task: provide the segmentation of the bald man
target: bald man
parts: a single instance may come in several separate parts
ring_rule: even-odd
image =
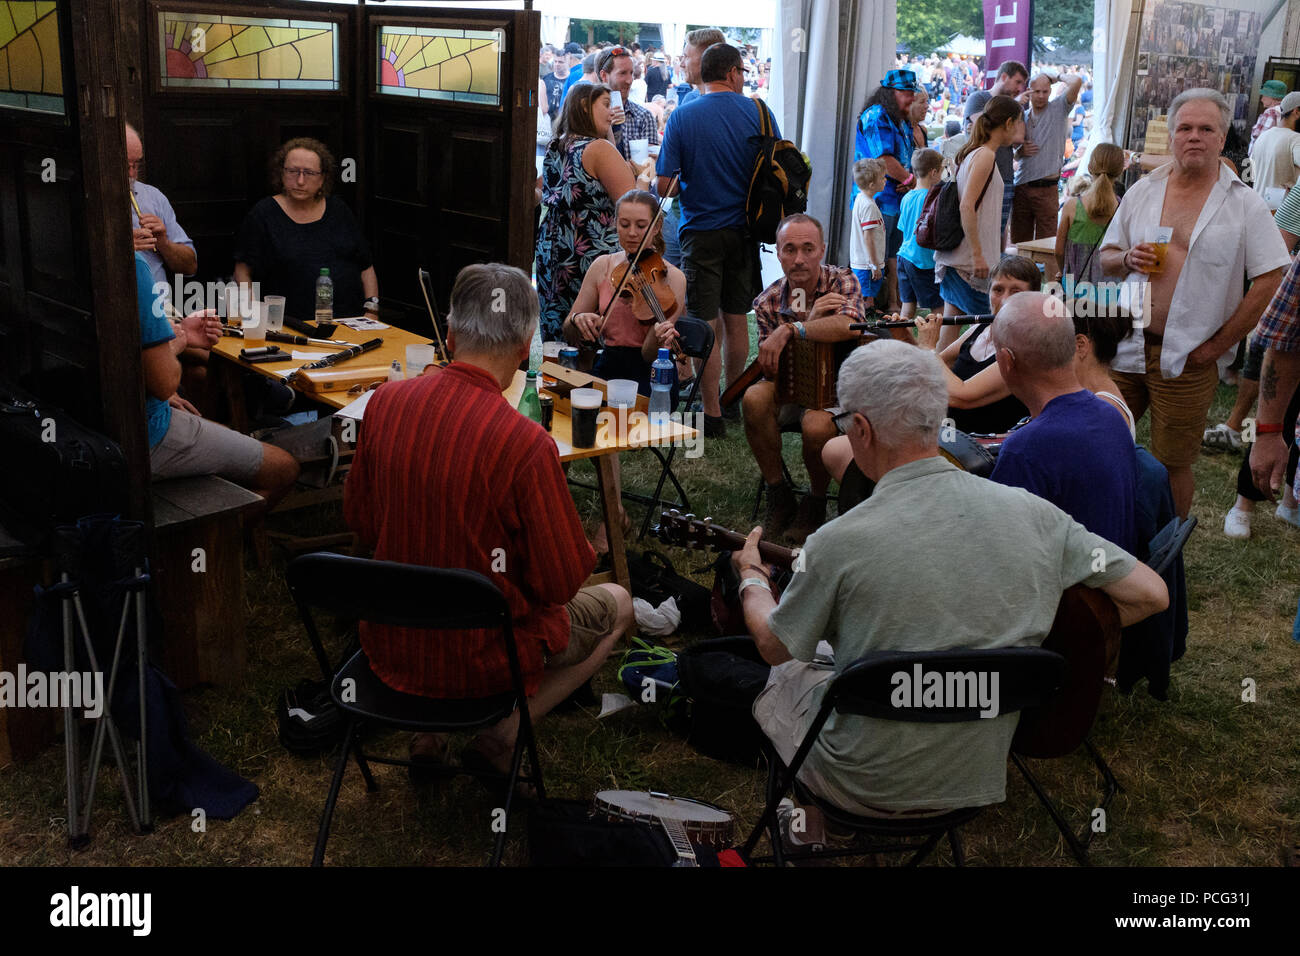
[[[197,271],[197,258],[193,243],[180,225],[170,203],[161,191],[138,180],[144,165],[144,150],[141,138],[133,126],[126,124],[126,147],[130,188],[135,200],[130,210],[135,251],[141,254],[155,283],[171,285],[173,273],[189,275]]]
[[[1021,162],[1016,174],[1011,219],[1011,238],[1014,243],[1056,236],[1060,202],[1059,185],[1066,141],[1070,134],[1069,113],[1077,98],[1083,82],[1082,76],[1040,72],[1029,82],[1029,105],[1024,114],[1026,129],[1024,144],[1016,150],[1016,156]],[[1065,91],[1054,98],[1050,95],[1055,81],[1065,82]]]
[[[1028,407],[1032,421],[1010,434],[1000,449],[991,480],[1032,492],[1056,505],[1089,530],[1131,553],[1137,553],[1135,514],[1138,474],[1136,450],[1125,419],[1117,409],[1082,386],[1076,374],[1076,329],[1061,300],[1043,293],[1023,292],[1008,299],[992,325],[998,367],[1010,391]]]

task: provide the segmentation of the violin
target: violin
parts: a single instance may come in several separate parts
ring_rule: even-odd
[[[611,272],[610,281],[613,286],[621,289],[620,298],[627,300],[635,319],[640,323],[663,322],[678,314],[680,307],[670,286],[668,278],[668,267],[660,254],[652,250],[644,253],[636,260],[631,258],[615,267]]]

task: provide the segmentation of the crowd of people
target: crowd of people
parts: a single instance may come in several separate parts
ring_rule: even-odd
[[[742,424],[767,499],[765,519],[734,557],[746,625],[772,674],[753,711],[780,756],[791,757],[833,676],[867,650],[1011,647],[1042,642],[1064,589],[1079,582],[1106,592],[1126,625],[1163,613],[1171,601],[1165,581],[1142,562],[1146,486],[1179,517],[1191,512],[1196,462],[1218,377],[1252,329],[1260,383],[1255,445],[1243,468],[1243,490],[1270,499],[1294,480],[1293,441],[1300,371],[1300,281],[1283,217],[1220,160],[1231,112],[1216,90],[1186,89],[1167,106],[1172,152],[1123,193],[1118,180],[1131,158],[1109,143],[1091,151],[1088,187],[1059,209],[1063,162],[1086,77],[1004,62],[987,91],[975,63],[959,57],[889,70],[857,118],[856,161],[844,194],[855,236],[842,266],[828,261],[823,224],[806,213],[785,216],[775,234],[781,277],[764,287],[745,207],[763,115],[761,65],[714,29],[692,31],[679,58],[633,47],[543,49],[539,90],[553,122],[537,181],[536,280],[504,264],[469,265],[458,274],[450,301],[450,367],[380,387],[370,403],[345,494],[346,521],[380,560],[476,569],[499,583],[511,606],[532,719],[554,708],[597,670],[634,623],[631,595],[616,585],[582,586],[596,562],[549,435],[501,397],[539,335],[598,350],[597,374],[634,379],[648,393],[652,357],[678,337],[683,320],[712,326],[716,347],[697,367],[704,435],[725,435],[728,413]],[[1006,756],[1016,719],[1009,717],[907,732],[863,717],[833,717],[800,777],[842,810],[878,816],[940,812],[1004,799]],[[272,156],[272,194],[250,210],[238,240],[236,276],[282,294],[302,313],[312,276],[328,262],[344,310],[377,307],[377,277],[354,219],[330,193],[335,162],[324,144],[295,138]],[[180,352],[212,346],[212,316],[155,321],[140,312],[156,473],[176,457],[274,495],[297,470],[272,449],[195,416],[177,393]],[[480,631],[435,641],[401,628],[364,627],[360,637],[375,672],[395,689],[421,695],[484,696],[511,686],[498,638]],[[780,399],[773,379],[793,342],[860,342],[854,322],[894,306],[915,322],[854,348],[839,371],[836,405],[809,409]],[[193,250],[163,197],[142,189],[136,240],[141,290],[157,270],[193,270]],[[615,294],[613,275],[643,247],[663,256],[675,308],[661,321],[641,322]],[[939,453],[954,432],[1005,436],[989,479],[964,472]],[[1053,237],[1074,296],[1051,295],[1035,262],[1007,252],[1009,237]],[[517,713],[477,736],[462,757],[467,766],[508,768],[519,724]],[[920,97],[960,102],[966,124],[956,149],[928,147]],[[775,538],[804,546],[805,567],[778,600],[758,544]],[[957,206],[936,228],[960,233],[947,249],[920,235],[924,205],[947,175]],[[739,379],[749,358],[750,312],[755,316],[761,377],[731,410],[721,407],[722,383]],[[810,486],[801,496],[787,483],[780,452],[784,431],[800,432]],[[908,589],[860,557],[868,541],[890,541],[890,562],[912,576]],[[1300,101],[1283,97],[1261,150],[1295,132]],[[445,758],[445,738],[420,738],[412,752]],[[1150,414],[1150,454],[1135,445],[1138,421]],[[835,651],[832,669],[812,661],[821,639]],[[839,483],[838,518],[827,520],[831,482]],[[129,158],[133,181],[143,154],[135,137]],[[193,435],[170,444],[191,417]]]

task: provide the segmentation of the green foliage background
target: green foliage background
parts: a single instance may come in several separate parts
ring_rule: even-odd
[[[944,43],[956,33],[979,39],[984,37],[983,8],[981,0],[904,0],[897,5],[897,41],[915,53],[927,53]],[[1035,7],[1034,37],[1054,37],[1059,45],[1071,50],[1091,50],[1094,8],[1094,0],[1037,0]]]

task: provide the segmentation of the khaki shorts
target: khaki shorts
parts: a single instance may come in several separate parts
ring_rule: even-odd
[[[616,599],[605,587],[596,586],[581,589],[565,607],[570,619],[570,640],[565,650],[556,655],[546,657],[545,669],[554,669],[577,664],[589,658],[599,642],[613,630],[617,622],[618,613]]]
[[[215,475],[245,486],[256,478],[262,467],[264,447],[261,441],[173,407],[169,427],[164,437],[150,452],[152,477],[156,480],[194,476]]]
[[[799,405],[790,403],[779,406],[777,410],[778,428],[783,431],[792,431],[801,425],[803,415],[808,410]],[[840,414],[844,410],[840,405],[822,410],[833,416]],[[846,434],[847,422],[837,422],[836,429],[839,434]]]
[[[1161,345],[1148,340],[1145,346],[1146,374],[1111,372],[1136,420],[1140,419],[1149,406],[1151,413],[1151,453],[1166,467],[1190,467],[1199,456],[1208,411],[1219,382],[1217,366],[1212,364],[1202,369],[1187,371],[1173,379],[1163,379],[1160,368]]]
[[[755,719],[783,761],[788,767],[816,717],[835,671],[831,665],[790,660],[772,668],[766,686],[756,699],[752,709]],[[864,816],[888,818],[937,816],[950,811],[944,809],[893,811],[864,804],[825,777],[817,767],[817,750],[814,746],[799,770],[798,779],[818,796],[849,812]]]

